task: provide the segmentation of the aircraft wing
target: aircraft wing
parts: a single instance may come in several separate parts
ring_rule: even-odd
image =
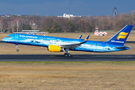
[[[82,44],[86,43],[88,40],[90,35],[88,35],[88,36],[83,42],[70,44],[60,45],[61,47],[66,48],[75,48],[81,45]]]

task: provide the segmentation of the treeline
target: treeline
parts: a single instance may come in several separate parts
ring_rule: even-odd
[[[135,25],[135,11],[133,11],[132,14],[128,13],[123,13],[117,16],[85,16],[74,18],[66,18],[51,16],[18,16],[4,17],[0,17],[0,31],[3,32],[6,30],[7,30],[12,33],[13,32],[17,32],[15,31],[21,32],[19,31],[25,30],[38,29],[44,32],[78,32],[91,32],[95,30],[95,25],[98,25],[100,31],[101,30],[113,30],[117,31],[121,29],[123,27],[128,24],[133,25]],[[135,28],[135,27],[133,28],[134,30]]]

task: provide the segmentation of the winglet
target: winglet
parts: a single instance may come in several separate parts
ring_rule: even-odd
[[[82,38],[82,34],[79,38],[80,40]]]
[[[90,35],[89,34],[85,40],[86,41],[89,39]]]
[[[88,40],[90,36],[89,34],[83,43],[86,43]]]

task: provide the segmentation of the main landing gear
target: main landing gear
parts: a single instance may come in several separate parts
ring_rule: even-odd
[[[15,44],[17,49],[16,50],[18,53],[19,51],[19,45],[17,44]]]
[[[65,52],[64,56],[66,57],[70,57],[72,55],[69,53],[69,49],[65,49],[66,54]]]
[[[66,57],[70,57],[72,55],[69,53],[65,53],[64,56]]]

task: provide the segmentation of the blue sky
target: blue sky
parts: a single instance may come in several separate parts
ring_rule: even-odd
[[[0,0],[0,15],[8,14],[12,14],[17,15],[17,14],[26,15],[35,15],[37,14],[41,16],[47,16],[45,15],[54,16],[58,16],[63,15],[63,13],[78,15],[86,15],[99,16],[108,15],[112,16],[112,11],[114,7],[117,7],[119,15],[121,13],[131,13],[131,11],[135,10],[135,0]]]

